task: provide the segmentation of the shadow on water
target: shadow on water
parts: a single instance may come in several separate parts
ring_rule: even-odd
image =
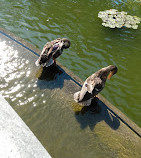
[[[117,117],[116,117],[111,113],[109,111],[106,105],[101,101],[97,98],[95,98],[90,106],[86,106],[81,109],[81,111],[75,111],[75,116],[77,120],[80,124],[80,127],[83,129],[87,127],[88,125],[92,131],[93,130],[94,130],[95,125],[99,122],[104,120],[112,129],[117,130],[119,128],[120,124],[120,122]]]
[[[64,84],[64,80],[72,80],[73,82],[81,87],[81,85],[76,81],[61,68],[60,66],[53,64],[52,66],[46,67],[39,67],[41,68],[37,71],[36,76],[38,78],[37,85],[40,89],[46,89],[49,88],[47,89],[61,88],[59,89],[63,88]]]

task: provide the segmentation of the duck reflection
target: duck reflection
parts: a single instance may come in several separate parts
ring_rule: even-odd
[[[96,96],[93,100],[92,98],[91,104],[88,106],[80,106],[80,104],[75,103],[74,105],[73,103],[73,108],[75,112],[76,115],[82,114],[83,115],[87,112],[89,111],[90,112],[94,114],[99,113],[100,113],[101,108],[100,107],[98,104],[98,99]]]
[[[37,72],[36,70],[36,74],[35,77],[38,78],[37,82],[37,86],[41,89],[51,89],[58,88],[60,89],[64,87],[64,83],[66,83],[66,84],[69,88],[67,89],[72,89],[74,92],[74,88],[76,87],[70,85],[69,82],[65,82],[65,80],[70,80],[79,86],[81,86],[80,83],[79,83],[75,80],[69,75],[68,76],[68,72],[67,74],[64,69],[58,65],[56,65],[52,64],[51,67],[40,67],[40,70],[39,68]]]
[[[59,75],[63,73],[55,63],[54,63],[48,67],[43,67],[41,66],[36,73],[36,77],[40,80],[47,80],[48,81],[55,80],[57,76],[58,73]]]
[[[115,130],[119,128],[120,124],[120,122],[116,116],[115,116],[111,113],[106,105],[96,97],[92,100],[92,101],[90,105],[88,106],[81,106],[78,104],[74,106],[73,107],[73,108],[75,112],[75,116],[76,120],[80,123],[80,127],[83,129],[87,127],[88,125],[92,131],[93,130],[94,130],[95,125],[100,122],[102,121],[106,121],[104,122],[109,125],[111,128]]]

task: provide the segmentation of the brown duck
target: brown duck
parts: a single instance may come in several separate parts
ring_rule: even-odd
[[[42,65],[40,66],[47,67],[53,64],[54,62],[56,65],[56,58],[60,56],[62,53],[64,48],[65,49],[66,49],[70,47],[70,41],[66,38],[57,38],[57,39],[46,43],[45,46],[44,46],[39,58],[36,62],[35,61],[36,66]]]
[[[79,103],[81,103],[85,106],[89,106],[90,105],[92,100],[96,95],[102,91],[105,86],[105,85],[107,78],[110,79],[113,75],[117,73],[117,67],[113,65],[109,65],[109,66],[103,68],[93,74],[86,79],[81,89],[81,91],[76,92],[74,95],[74,100]]]

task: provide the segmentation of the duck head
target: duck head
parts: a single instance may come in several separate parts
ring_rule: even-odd
[[[110,79],[113,75],[117,73],[118,69],[117,67],[113,65],[108,65],[110,66],[105,67],[100,70],[99,69],[99,74],[98,75],[101,79],[106,81],[106,79],[109,79],[110,81]]]
[[[69,48],[70,46],[70,40],[69,40],[66,38],[62,38],[61,41],[63,43],[62,48],[65,49]]]
[[[110,67],[110,71],[107,78],[110,80],[111,77],[116,74],[118,70],[116,66],[112,65]]]

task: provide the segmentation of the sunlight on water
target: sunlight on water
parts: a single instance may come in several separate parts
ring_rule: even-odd
[[[18,50],[14,50],[12,46],[8,46],[6,42],[7,41],[0,41],[0,48],[1,46],[0,53],[0,62],[1,64],[0,69],[1,81],[0,88],[6,89],[4,88],[8,87],[7,91],[2,90],[1,92],[6,98],[10,98],[12,102],[19,100],[19,103],[15,104],[18,106],[19,105],[24,105],[28,102],[31,102],[34,98],[35,97],[31,97],[27,99],[24,95],[25,95],[25,91],[23,91],[25,85],[20,79],[24,77],[29,77],[29,76],[31,72],[30,67],[26,67],[27,64],[28,66],[29,61],[26,59],[22,58],[19,54]],[[25,100],[23,103],[20,99],[21,98],[24,97]],[[31,87],[30,83],[27,87]],[[13,98],[13,94],[17,94],[14,96]],[[18,71],[17,68],[20,70],[22,71]],[[36,85],[33,86],[36,87]]]
[[[7,69],[10,74],[10,70],[11,68],[13,72],[14,67],[17,66],[18,63],[16,62],[12,62],[12,59],[9,57],[17,58],[18,54],[18,53],[17,51],[13,51],[12,46],[10,49],[6,49],[6,42],[4,41],[0,43],[0,49],[1,47],[0,54],[0,62],[1,60],[0,74],[2,77],[6,77],[5,76],[7,73]],[[10,80],[11,77],[11,79],[14,78],[14,74],[13,75],[12,73],[9,79]],[[8,82],[8,78],[7,80],[6,78],[6,82]]]

